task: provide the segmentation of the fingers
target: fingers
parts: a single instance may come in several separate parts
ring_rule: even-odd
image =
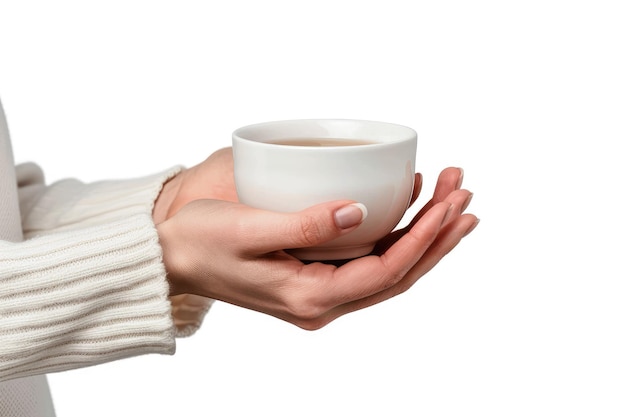
[[[441,225],[441,228],[453,221],[465,211],[469,205],[473,196],[473,194],[467,190],[456,190],[451,193],[445,198],[444,202],[450,204],[449,212]],[[422,216],[417,215],[414,219],[404,230],[400,230],[395,233],[389,241],[385,242],[387,246],[379,246],[377,249],[379,254],[383,255],[396,246],[397,243],[404,239],[405,235],[409,234],[409,236],[414,235],[416,227]]]
[[[466,214],[459,217],[453,222],[445,226],[435,241],[428,249],[418,264],[408,273],[402,288],[397,289],[401,292],[407,289],[422,276],[428,272],[446,255],[456,247],[461,240],[463,238],[473,231],[479,222],[478,218],[471,214]]]
[[[331,321],[340,316],[361,309],[374,305],[393,297],[406,291],[428,272],[459,244],[462,239],[474,230],[479,221],[474,215],[469,214],[465,214],[444,226],[434,241],[415,264],[399,281],[375,294],[340,305],[328,312],[325,319]]]
[[[432,198],[425,205],[416,216],[418,218],[420,217],[433,206],[439,202],[444,201],[447,196],[454,191],[459,189],[462,185],[464,173],[462,168],[447,167],[439,175]]]
[[[418,197],[421,192],[423,181],[423,177],[420,173],[416,173],[415,178],[412,195],[410,200],[409,207],[411,207]]]
[[[378,254],[383,254],[405,234],[410,230],[411,230],[429,208],[432,208],[434,202],[432,199],[428,205],[423,208],[411,221],[406,227],[395,231],[382,240],[378,242],[376,247],[373,253]],[[443,201],[449,202],[453,206],[452,210],[455,216],[449,216],[453,219],[457,215],[463,213],[468,206],[471,200],[473,194],[467,190],[455,190],[448,195]]]
[[[461,188],[465,171],[461,168],[450,167],[443,170],[439,175],[433,196],[433,200],[438,201],[442,201],[450,193]]]
[[[403,292],[412,286],[418,279],[429,271],[469,233],[476,227],[478,220],[473,214],[462,214],[471,201],[472,195],[468,190],[456,190],[447,197],[445,201],[436,204],[420,218],[410,230],[405,233],[381,256],[370,256],[351,261],[335,270],[331,278],[319,286],[330,304],[326,306],[325,314],[316,319],[314,326],[322,326],[343,314],[376,304]],[[307,265],[302,273],[313,272],[317,265]]]
[[[437,204],[417,223],[381,256],[381,259],[386,268],[385,274],[382,278],[390,281],[384,286],[392,286],[404,276],[421,258],[438,236],[439,232],[453,215],[458,211],[455,205],[449,202],[442,202]]]
[[[315,246],[333,239],[354,230],[363,221],[367,214],[367,209],[361,204],[346,200],[341,200],[317,205],[297,213],[280,213],[253,209],[244,216],[240,216],[239,229],[244,234],[248,243],[245,247],[256,254],[267,253],[279,250]]]
[[[334,292],[337,298],[330,301],[337,305],[358,299],[364,298],[390,287],[400,280],[405,273],[410,270],[421,257],[436,238],[439,231],[451,211],[451,203],[442,202],[434,207],[427,213],[423,217],[410,232],[406,234],[382,256],[370,256],[354,260],[337,269],[331,283]]]

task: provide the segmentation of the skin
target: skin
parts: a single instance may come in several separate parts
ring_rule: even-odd
[[[276,213],[255,209],[238,203],[234,184],[232,150],[225,148],[218,151],[201,163],[182,172],[166,183],[155,205],[153,214],[161,244],[172,295],[191,294],[215,299],[268,314],[308,330],[319,329],[342,315],[376,304],[406,291],[421,277],[429,271],[479,224],[475,215],[464,213],[473,195],[461,187],[464,172],[459,168],[446,168],[439,175],[433,195],[407,227],[393,232],[379,242],[373,254],[343,263],[304,263],[288,254],[283,249],[316,245],[350,232],[358,227],[359,222],[341,227],[336,224],[334,212],[354,202],[349,200],[335,201],[317,205],[297,213]],[[421,190],[422,176],[416,173],[414,202]]]

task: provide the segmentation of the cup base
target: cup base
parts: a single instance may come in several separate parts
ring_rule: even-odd
[[[288,251],[290,254],[299,259],[309,261],[347,260],[356,258],[370,254],[374,248],[375,244],[365,244],[365,245],[346,247],[342,247],[338,248],[334,247],[315,247],[292,249]]]

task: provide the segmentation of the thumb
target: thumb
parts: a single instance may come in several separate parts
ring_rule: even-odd
[[[367,216],[367,209],[363,204],[352,201],[343,200],[319,204],[296,213],[283,213],[264,211],[249,225],[248,230],[250,234],[250,249],[258,253],[265,253],[280,250],[316,246],[350,232],[358,227]]]

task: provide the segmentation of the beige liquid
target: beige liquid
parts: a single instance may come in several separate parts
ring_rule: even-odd
[[[354,146],[373,144],[378,142],[373,141],[358,139],[323,138],[289,138],[287,139],[279,139],[266,142],[268,143],[293,146],[316,147],[331,147]]]

